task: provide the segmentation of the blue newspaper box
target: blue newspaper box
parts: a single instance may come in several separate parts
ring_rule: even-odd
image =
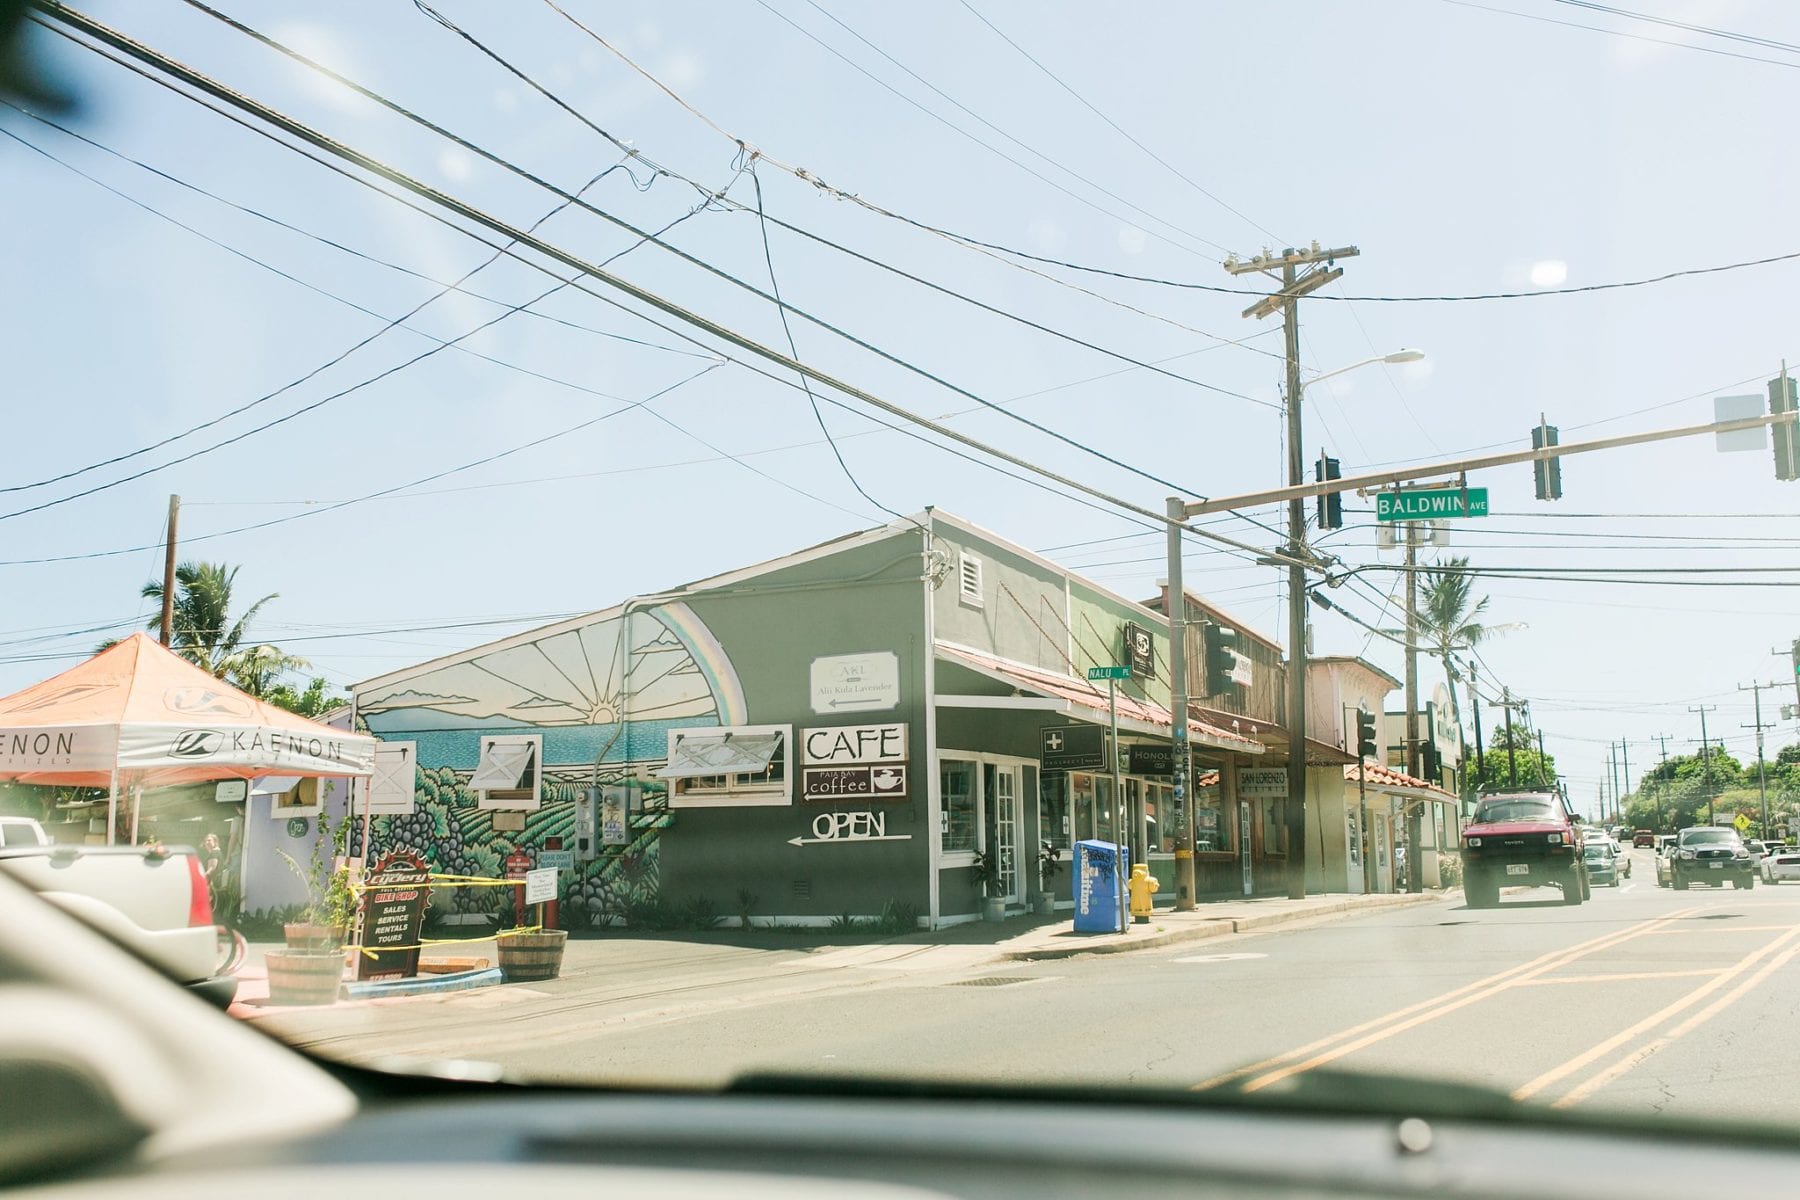
[[[1084,840],[1075,843],[1072,882],[1075,909],[1073,926],[1075,933],[1099,933],[1118,932],[1122,926],[1121,908],[1123,882],[1129,871],[1129,852],[1127,847],[1099,840]]]

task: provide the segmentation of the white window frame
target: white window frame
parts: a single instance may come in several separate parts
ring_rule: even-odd
[[[496,791],[517,791],[523,789],[476,789],[477,808],[481,810],[510,811],[537,811],[541,806],[544,773],[543,738],[541,734],[519,735],[512,734],[500,735],[482,734],[478,743],[529,743],[533,746],[535,766],[530,797],[522,797],[509,795],[495,796]],[[480,748],[478,744],[478,771],[479,767]]]
[[[938,769],[940,776],[945,763],[965,764],[971,768],[973,798],[975,803],[974,816],[975,847],[967,850],[954,850],[943,847],[944,832],[941,827],[932,834],[937,838],[940,855],[940,869],[973,866],[978,852],[986,851],[985,793],[982,766],[984,761],[980,755],[951,752],[940,755]],[[948,805],[942,808],[941,820],[948,817]]]
[[[984,585],[984,564],[981,558],[966,551],[958,551],[959,602],[966,606],[979,609],[985,606]],[[970,589],[971,575],[974,586],[973,593]]]
[[[782,778],[776,782],[746,782],[743,775],[727,777],[723,786],[694,788],[692,779],[668,779],[667,804],[670,809],[732,808],[785,806],[793,804],[793,786],[797,763],[792,724],[767,724],[732,726],[704,726],[669,730],[668,735],[668,753],[672,759],[678,740],[685,736],[715,738],[730,735],[778,734],[781,738]]]
[[[270,815],[272,819],[283,820],[293,817],[316,817],[321,814],[324,782],[320,777],[303,776],[290,791],[278,793],[267,793],[270,805]],[[283,805],[282,799],[290,796],[295,798],[295,803]]]

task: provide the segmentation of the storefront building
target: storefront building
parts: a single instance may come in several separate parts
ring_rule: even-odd
[[[370,822],[373,853],[406,846],[446,872],[498,876],[513,862],[562,851],[564,911],[606,922],[652,913],[748,917],[758,923],[822,924],[840,916],[901,915],[933,927],[979,916],[985,892],[1017,911],[1041,891],[1070,896],[1068,846],[1081,837],[1121,838],[1148,860],[1172,899],[1177,832],[1185,823],[1172,790],[1167,627],[1159,614],[951,515],[932,511],[768,562],[394,672],[354,686],[354,711],[371,733],[418,764],[411,805],[386,806]],[[1240,772],[1267,754],[1261,722],[1229,714],[1189,722],[1196,781],[1193,817],[1210,868],[1203,894],[1242,894],[1248,866],[1256,890],[1276,890],[1253,876],[1279,824],[1235,791]],[[1112,696],[1088,667],[1132,665]],[[1116,769],[1103,735],[1116,709],[1119,737]],[[1045,842],[1058,854],[1054,874],[1040,872]]]

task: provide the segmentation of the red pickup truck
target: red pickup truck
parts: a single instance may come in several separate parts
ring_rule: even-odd
[[[1581,831],[1557,794],[1545,792],[1491,794],[1479,799],[1471,822],[1461,831],[1465,898],[1470,909],[1497,906],[1501,886],[1555,886],[1561,890],[1564,904],[1579,904],[1592,895],[1581,855]]]

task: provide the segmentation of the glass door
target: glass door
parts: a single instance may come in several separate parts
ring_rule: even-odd
[[[1000,892],[1009,902],[1021,902],[1018,846],[1017,769],[987,764],[983,766],[985,790],[993,811],[993,826]]]

